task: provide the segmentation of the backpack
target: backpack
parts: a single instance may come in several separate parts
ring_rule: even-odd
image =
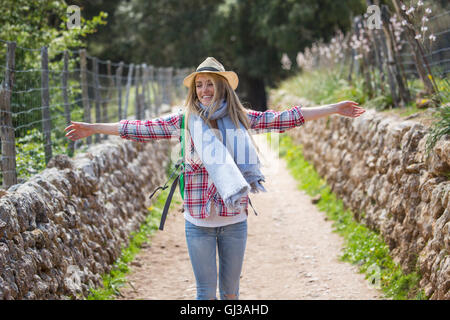
[[[181,156],[180,154],[181,160],[181,165],[183,168],[182,172],[180,174],[179,183],[179,187],[182,199],[184,200],[184,155],[185,149],[184,151],[185,145],[185,127],[184,114],[182,114],[181,123],[180,141],[181,147]]]

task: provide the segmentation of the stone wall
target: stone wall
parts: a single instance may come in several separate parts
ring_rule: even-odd
[[[124,140],[118,137],[111,137],[100,145],[89,147],[88,152],[71,159],[65,156],[57,156],[49,163],[48,168],[25,183],[13,186],[6,192],[0,190],[0,299],[62,299],[85,296],[89,293],[88,288],[102,285],[101,275],[110,271],[113,263],[120,255],[122,247],[126,245],[131,232],[139,230],[140,224],[144,221],[150,205],[148,195],[159,185],[165,182],[165,171],[169,158],[169,143],[165,141],[155,141],[148,143],[138,143]]]
[[[303,127],[287,132],[297,143],[302,144],[304,157],[313,164],[320,175],[325,178],[332,189],[355,214],[356,219],[380,233],[389,247],[394,260],[399,263],[406,272],[418,271],[422,276],[420,285],[430,299],[450,299],[450,258],[449,254],[450,242],[450,137],[445,137],[438,141],[429,157],[425,151],[425,144],[428,134],[428,128],[418,122],[390,117],[369,109],[363,116],[353,119],[336,115],[306,123]],[[284,105],[291,105],[301,103],[308,105],[305,101],[285,94],[281,99]]]

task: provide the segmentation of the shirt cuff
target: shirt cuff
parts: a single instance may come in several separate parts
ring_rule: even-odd
[[[300,106],[296,106],[293,108],[296,113],[297,111],[298,117],[295,118],[297,118],[297,122],[296,125],[299,126],[304,124],[305,122],[305,120],[303,114],[301,110],[302,106],[298,105]]]
[[[123,120],[119,121],[119,127],[118,132],[119,130],[119,136],[122,138],[127,139],[128,137],[128,120]]]

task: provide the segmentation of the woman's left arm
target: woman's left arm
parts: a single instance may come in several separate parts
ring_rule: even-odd
[[[348,117],[355,118],[359,116],[365,112],[365,109],[359,107],[357,102],[352,101],[343,101],[335,104],[323,105],[324,106],[302,108],[302,113],[306,123],[308,121],[314,120],[334,114],[337,114]]]
[[[316,107],[307,107],[296,106],[286,110],[280,111],[269,110],[262,112],[248,109],[247,114],[250,124],[253,133],[278,132],[282,133],[289,129],[303,125],[307,121],[313,120],[328,116],[333,114],[337,114],[349,117],[356,117],[362,114],[365,110],[357,105],[358,103],[351,101],[343,101],[338,103]]]

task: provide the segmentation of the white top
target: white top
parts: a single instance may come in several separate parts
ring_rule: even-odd
[[[206,227],[219,227],[232,224],[238,223],[247,220],[247,215],[244,211],[239,214],[232,216],[219,216],[215,209],[214,201],[211,204],[211,210],[210,215],[206,218],[201,219],[192,217],[187,210],[184,211],[184,218],[191,223],[197,226]]]

